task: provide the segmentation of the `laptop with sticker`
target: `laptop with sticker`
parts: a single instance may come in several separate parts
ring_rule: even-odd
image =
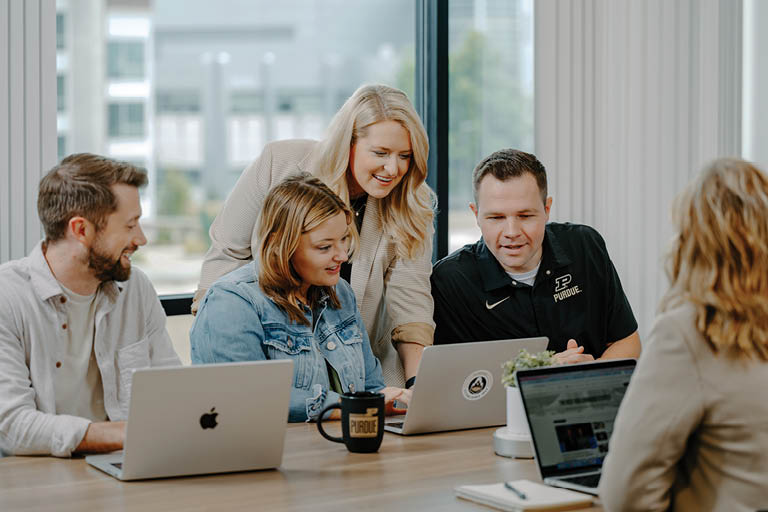
[[[422,356],[410,404],[405,415],[388,417],[385,423],[385,431],[405,435],[495,426],[506,424],[506,394],[501,380],[503,363],[516,356],[522,348],[534,353],[546,349],[548,342],[546,337],[488,341],[432,346],[426,347]]]
[[[281,464],[288,414],[293,366],[292,360],[272,360],[267,361],[215,364],[194,366],[142,369],[134,372],[123,451],[86,457],[87,463],[121,480],[132,480],[276,468]]]
[[[531,434],[537,464],[541,477],[546,484],[571,489],[596,495],[604,459],[608,451],[608,445],[616,415],[629,383],[636,364],[635,359],[620,359],[517,371],[515,377],[521,396]]]

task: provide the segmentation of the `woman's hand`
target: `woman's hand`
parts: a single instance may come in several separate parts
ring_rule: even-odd
[[[405,414],[407,409],[396,408],[394,404],[397,401],[401,402],[408,406],[412,396],[412,391],[413,390],[393,387],[386,387],[379,391],[385,395],[385,416]]]

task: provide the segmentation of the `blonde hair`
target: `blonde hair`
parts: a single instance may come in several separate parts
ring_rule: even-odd
[[[301,235],[314,229],[328,219],[340,213],[345,213],[347,225],[354,226],[353,216],[349,207],[320,180],[308,174],[301,174],[287,179],[271,189],[265,200],[259,221],[258,230],[260,243],[258,250],[259,264],[259,284],[265,294],[287,313],[290,319],[302,324],[309,325],[303,311],[298,305],[298,292],[303,281],[290,262],[299,245]],[[315,308],[323,296],[327,296],[332,307],[338,309],[340,303],[333,287],[310,286],[306,298],[310,307]],[[349,253],[351,257],[357,244],[357,232],[350,228],[351,241]]]
[[[391,236],[398,242],[397,249],[398,256],[409,259],[421,254],[425,247],[425,241],[431,234],[435,203],[435,195],[425,182],[427,173],[427,162],[429,147],[427,135],[419,117],[406,94],[397,89],[383,85],[363,85],[343,105],[330,123],[326,138],[317,145],[314,156],[315,174],[322,179],[348,204],[350,200],[347,179],[351,146],[361,137],[365,137],[370,126],[383,121],[396,121],[408,131],[413,153],[409,169],[401,181],[393,191],[380,201],[379,213],[385,233]]]
[[[676,200],[673,215],[678,233],[667,261],[671,288],[661,302],[661,312],[685,301],[692,303],[696,310],[696,327],[714,352],[724,351],[736,357],[768,359],[768,178],[750,163],[734,158],[723,158],[713,162],[687,188]]]

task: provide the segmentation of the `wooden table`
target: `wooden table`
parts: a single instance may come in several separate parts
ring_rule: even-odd
[[[283,464],[276,470],[128,482],[121,482],[86,464],[83,459],[58,459],[50,457],[12,457],[0,459],[0,511],[54,510],[58,511],[147,510],[257,510],[274,511],[303,510],[340,512],[350,510],[470,510],[487,511],[485,507],[455,498],[452,488],[464,484],[483,484],[522,478],[539,480],[533,461],[507,459],[493,454],[492,428],[406,437],[387,433],[378,454],[350,454],[343,445],[327,441],[320,436],[314,424],[295,424],[288,427]],[[338,431],[338,425],[331,422],[328,430]]]

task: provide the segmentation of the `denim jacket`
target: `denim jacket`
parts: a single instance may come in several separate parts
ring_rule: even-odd
[[[353,291],[346,281],[340,279],[335,288],[341,306],[339,310],[323,304],[314,312],[306,311],[306,317],[312,324],[312,315],[316,315],[315,328],[299,324],[289,319],[286,313],[264,294],[259,285],[255,261],[219,278],[207,292],[201,304],[190,332],[192,364],[279,359],[291,359],[295,363],[288,420],[294,422],[316,419],[323,407],[339,400],[339,395],[331,389],[325,360],[337,371],[343,391],[380,391],[384,386],[380,363],[372,352],[368,335],[357,307]]]

